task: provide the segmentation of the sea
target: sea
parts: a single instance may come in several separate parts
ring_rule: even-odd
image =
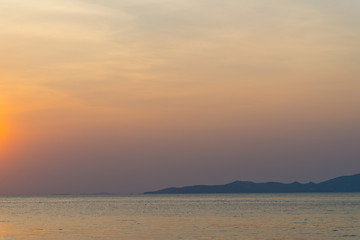
[[[310,193],[302,194],[295,193],[291,194],[232,194],[156,195],[97,195],[75,196],[69,195],[0,197],[0,239],[66,239],[75,240],[80,239],[161,240],[207,240],[214,239],[218,240],[235,239],[305,240],[318,239],[360,239],[360,193]]]

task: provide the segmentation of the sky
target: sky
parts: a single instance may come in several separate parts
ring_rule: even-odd
[[[294,182],[317,182],[343,175],[360,173],[360,2],[356,0],[339,1],[334,0],[91,0],[0,0],[0,194],[30,194],[91,193],[104,192],[130,194],[170,187],[200,184],[223,184],[237,180]]]

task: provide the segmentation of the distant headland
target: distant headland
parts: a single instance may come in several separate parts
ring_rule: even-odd
[[[222,185],[200,185],[181,187],[173,187],[151,192],[146,192],[143,194],[196,194],[219,193],[304,193],[311,192],[316,193],[327,192],[331,193],[340,192],[360,192],[360,173],[355,175],[339,177],[318,183],[312,183],[312,182],[304,184],[296,182],[290,183],[289,184],[276,182],[256,183],[248,181],[237,181]]]

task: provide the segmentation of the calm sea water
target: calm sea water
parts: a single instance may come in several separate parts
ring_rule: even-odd
[[[151,239],[163,240],[180,239],[284,239],[360,239],[360,194],[221,194],[217,195],[146,195],[124,196],[53,196],[31,197],[0,197],[0,239],[138,239],[144,240]]]

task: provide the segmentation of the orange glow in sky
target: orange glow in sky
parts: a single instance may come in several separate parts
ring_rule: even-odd
[[[4,130],[5,126],[3,116],[3,111],[4,111],[3,107],[0,106],[0,143],[2,146],[2,143],[4,135]]]
[[[9,129],[10,131],[8,124],[5,120],[5,111],[4,107],[0,105],[0,151],[4,150],[5,145],[6,141],[8,139]]]
[[[301,1],[233,0],[219,1],[163,0],[112,1],[77,0],[40,0],[34,1],[2,0],[0,11],[0,145],[10,144],[15,151],[0,160],[17,163],[13,174],[9,173],[9,192],[17,193],[98,192],[140,192],[168,186],[221,183],[240,179],[264,181],[315,181],[353,173],[360,168],[358,147],[360,114],[360,5],[358,0],[337,1],[331,0]]]

